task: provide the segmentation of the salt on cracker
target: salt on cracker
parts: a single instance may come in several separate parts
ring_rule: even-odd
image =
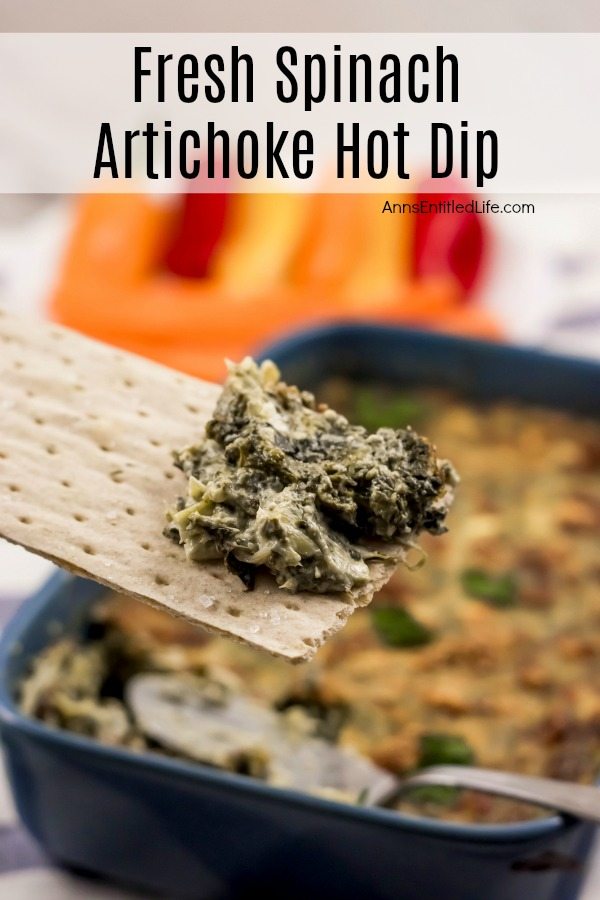
[[[371,564],[372,584],[362,596],[302,594],[293,595],[277,587],[270,575],[260,576],[254,591],[246,593],[238,577],[228,572],[222,562],[194,563],[186,560],[183,549],[162,536],[166,510],[186,488],[186,477],[172,465],[172,451],[199,439],[216,403],[220,388],[50,324],[0,313],[0,535],[73,571],[184,618],[208,630],[231,637],[296,663],[310,658],[327,638],[339,630],[356,607],[368,604],[374,592],[389,579],[395,564],[392,559]]]

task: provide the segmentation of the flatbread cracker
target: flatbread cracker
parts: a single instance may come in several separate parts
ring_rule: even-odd
[[[355,608],[368,604],[374,592],[388,580],[402,552],[398,549],[390,559],[369,564],[373,583],[359,595],[291,594],[277,587],[271,576],[261,575],[253,592],[245,592],[240,581],[220,561],[200,564],[187,561],[183,550],[161,535],[167,509],[178,492],[185,494],[186,477],[172,465],[172,451],[198,438],[215,405],[220,388],[51,324],[0,313],[0,535],[70,570],[175,614],[220,635],[227,635],[295,663],[310,659],[322,643],[342,627]]]

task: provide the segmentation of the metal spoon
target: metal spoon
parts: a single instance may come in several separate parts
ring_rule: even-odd
[[[241,759],[254,760],[259,769],[265,767],[270,783],[301,790],[322,792],[371,805],[395,790],[396,778],[359,753],[330,743],[307,732],[308,720],[279,713],[240,692],[239,686],[225,683],[226,673],[221,673],[221,681],[213,677],[179,673],[142,673],[129,679],[126,689],[126,701],[140,730],[154,741],[189,758],[235,771]]]
[[[576,783],[501,771],[460,765],[441,765],[427,768],[398,782],[396,789],[386,796],[378,799],[378,805],[389,805],[408,789],[419,786],[445,786],[471,789],[526,802],[579,818],[600,825],[600,788]]]
[[[130,678],[126,691],[127,702],[139,727],[148,737],[186,757],[226,768],[235,768],[233,762],[240,754],[260,752],[268,756],[272,782],[303,790],[333,790],[361,798],[360,803],[369,806],[391,806],[405,790],[418,786],[445,786],[474,789],[526,802],[600,824],[600,788],[550,779],[459,765],[434,766],[400,780],[362,756],[291,728],[285,717],[241,693],[238,685],[227,685],[226,680],[179,673],[144,673]]]

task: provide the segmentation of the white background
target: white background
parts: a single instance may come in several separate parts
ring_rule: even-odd
[[[110,121],[116,141],[128,129],[139,129],[151,120],[158,126],[171,119],[174,133],[190,127],[203,132],[207,119],[235,134],[243,128],[254,128],[262,137],[266,121],[273,120],[279,128],[311,130],[315,137],[316,174],[312,181],[256,180],[229,183],[234,191],[329,190],[387,191],[407,187],[407,182],[327,180],[334,159],[336,122],[360,122],[363,134],[378,127],[390,134],[400,120],[410,129],[408,168],[416,177],[430,171],[430,122],[469,123],[470,130],[497,130],[500,146],[498,175],[484,187],[493,193],[600,193],[598,89],[600,82],[600,34],[293,34],[0,34],[0,192],[77,192],[83,190],[132,190],[132,181],[92,180],[101,122]],[[286,106],[276,99],[275,86],[279,74],[275,62],[277,47],[291,42],[299,53],[322,53],[331,60],[334,43],[340,43],[345,53],[369,53],[375,61],[391,51],[405,61],[414,53],[424,53],[433,61],[438,43],[459,59],[459,102],[412,104],[404,100],[397,104],[323,102],[307,114],[299,101]],[[149,88],[140,104],[133,100],[134,45],[151,45],[155,52],[194,53],[202,60],[208,53],[219,52],[227,58],[234,43],[254,57],[255,96],[252,104],[180,103],[173,88],[168,102],[161,104]],[[178,190],[179,182],[143,181],[142,143],[137,154],[138,188],[157,190]],[[474,188],[473,144],[470,145],[471,175],[462,183],[465,190]],[[443,179],[434,186],[444,191]]]

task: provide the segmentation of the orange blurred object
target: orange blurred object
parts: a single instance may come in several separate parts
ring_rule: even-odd
[[[98,194],[80,197],[77,202],[76,220],[63,263],[61,278],[61,284],[76,283],[81,289],[99,279],[105,283],[124,285],[144,280],[164,257],[177,211],[167,197],[159,202],[140,194]]]
[[[359,199],[358,219],[360,235],[360,243],[354,259],[347,268],[341,291],[349,312],[364,313],[377,308],[378,303],[391,303],[400,308],[402,296],[408,299],[407,284],[412,288],[414,283],[410,279],[412,245],[412,223],[409,216],[381,214],[382,199],[379,195],[360,194]],[[400,195],[387,198],[396,203],[406,202],[406,197]]]
[[[361,194],[316,194],[311,196],[311,221],[296,249],[289,274],[290,282],[305,288],[316,287],[331,290],[338,289],[357,258],[360,251],[362,239]]]
[[[199,377],[217,381],[225,375],[224,357],[237,358],[292,330],[321,323],[344,320],[375,320],[496,338],[501,335],[492,319],[476,306],[461,307],[462,288],[452,275],[415,279],[410,275],[414,223],[409,216],[383,216],[379,195],[231,195],[226,228],[206,262],[207,278],[183,278],[168,271],[164,261],[182,217],[171,198],[159,200],[139,194],[89,195],[79,200],[74,228],[51,304],[51,316],[70,327]]]
[[[302,194],[247,194],[235,196],[231,226],[225,233],[220,246],[216,248],[213,260],[209,267],[210,276],[215,285],[226,293],[241,299],[260,296],[286,282],[294,251],[309,225],[310,195]]]

